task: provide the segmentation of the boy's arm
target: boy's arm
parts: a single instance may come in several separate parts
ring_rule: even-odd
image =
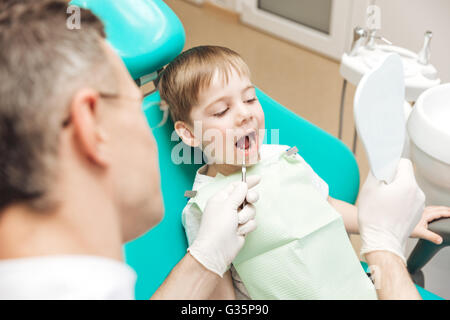
[[[442,243],[442,237],[428,229],[428,224],[434,220],[442,218],[446,218],[450,217],[450,207],[435,207],[431,206],[426,208],[422,214],[421,220],[414,230],[410,237],[424,239],[434,243],[438,245]],[[359,228],[357,214],[358,214],[357,207],[343,201],[329,197],[328,198],[328,202],[342,215],[346,231],[351,234],[359,234]]]
[[[234,288],[230,271],[227,271],[224,275],[219,281],[215,289],[209,298],[211,300],[234,300],[236,299],[235,295]]]
[[[344,222],[345,228],[349,234],[359,234],[358,217],[358,212],[357,207],[353,205],[343,201],[329,197],[328,198],[328,202],[342,215]]]

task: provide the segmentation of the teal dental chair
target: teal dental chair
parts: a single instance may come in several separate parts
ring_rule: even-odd
[[[197,169],[201,165],[189,164],[175,165],[171,159],[172,150],[181,142],[176,135],[172,135],[173,125],[169,118],[164,124],[158,126],[163,118],[163,113],[160,109],[160,100],[158,92],[153,92],[144,98],[143,110],[153,131],[158,147],[162,189],[165,209],[165,215],[162,222],[144,235],[124,246],[126,261],[137,272],[136,299],[147,299],[155,292],[173,268],[186,253],[187,244],[181,221],[181,213],[188,200],[183,196],[185,191],[190,189]],[[138,85],[151,81],[157,81],[158,72],[182,51],[186,39],[182,24],[168,6],[162,0],[138,0],[122,1],[100,0],[72,0],[71,4],[91,10],[104,22],[108,41],[122,58],[130,73]],[[257,89],[257,95],[266,115],[267,143],[271,143],[271,129],[279,129],[279,144],[297,146],[301,155],[329,185],[331,196],[351,203],[355,202],[359,187],[359,172],[355,158],[348,148],[340,141],[316,126],[297,116]],[[424,299],[439,299],[435,295],[419,288]],[[194,149],[187,149],[192,152],[188,157],[194,158]]]

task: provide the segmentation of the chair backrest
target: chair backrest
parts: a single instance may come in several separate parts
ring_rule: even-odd
[[[103,0],[72,0],[69,4],[89,9],[101,19],[105,26],[107,40],[122,58],[134,80],[159,70],[171,61],[182,51],[185,41],[185,33],[181,22],[172,10],[161,0],[139,0],[125,1]]]
[[[172,152],[178,153],[181,143],[177,135],[173,131],[173,124],[169,119],[163,126],[153,130],[158,146],[160,171],[165,210],[165,216],[162,222],[156,227],[143,236],[125,246],[126,262],[135,269],[138,275],[138,280],[136,288],[136,298],[141,299],[147,299],[160,285],[172,269],[185,254],[187,246],[184,232],[181,222],[181,213],[188,200],[184,196],[184,192],[191,189],[195,172],[201,164],[175,164],[172,160]],[[359,173],[357,164],[353,155],[343,143],[323,130],[296,115],[257,89],[257,95],[264,110],[268,132],[268,143],[271,143],[270,129],[279,129],[279,143],[291,146],[297,146],[301,155],[325,181],[329,184],[331,196],[354,204],[359,187]],[[144,112],[151,126],[158,124],[161,118],[161,112],[155,103],[159,100],[159,95],[156,93],[147,97],[144,102]],[[186,157],[192,159],[194,152],[192,148],[182,148],[191,152]]]

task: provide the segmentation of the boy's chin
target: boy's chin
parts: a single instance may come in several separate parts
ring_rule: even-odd
[[[247,152],[245,152],[239,153],[235,159],[236,159],[233,163],[233,165],[240,166],[244,165],[244,155],[245,157],[245,164],[246,166],[250,166],[258,163],[260,159],[259,153],[258,150],[247,150]]]
[[[239,155],[234,159],[233,160],[229,159],[228,162],[225,158],[225,160],[216,160],[211,162],[210,164],[220,165],[241,167],[243,164],[243,155]],[[254,153],[250,153],[246,154],[246,158],[245,163],[246,166],[250,166],[254,165],[258,163],[260,159],[258,151]]]
[[[255,153],[246,154],[245,162],[246,166],[250,166],[255,164],[259,162],[260,159],[259,154],[258,152],[253,152]],[[240,158],[240,161],[238,161],[237,165],[241,166],[243,164],[243,160],[241,156]]]
[[[236,159],[236,165],[237,165],[241,166],[244,162],[244,156],[245,158],[245,164],[248,165],[253,165],[257,163],[260,159],[259,153],[259,149],[256,143],[255,143],[248,149],[244,150],[240,149],[235,149],[237,150]]]

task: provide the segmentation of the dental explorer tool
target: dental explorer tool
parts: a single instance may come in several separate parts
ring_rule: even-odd
[[[245,150],[243,153],[243,158],[241,170],[241,181],[245,183],[246,183],[246,159]],[[246,204],[247,203],[245,199],[244,200],[240,208],[242,210]]]

